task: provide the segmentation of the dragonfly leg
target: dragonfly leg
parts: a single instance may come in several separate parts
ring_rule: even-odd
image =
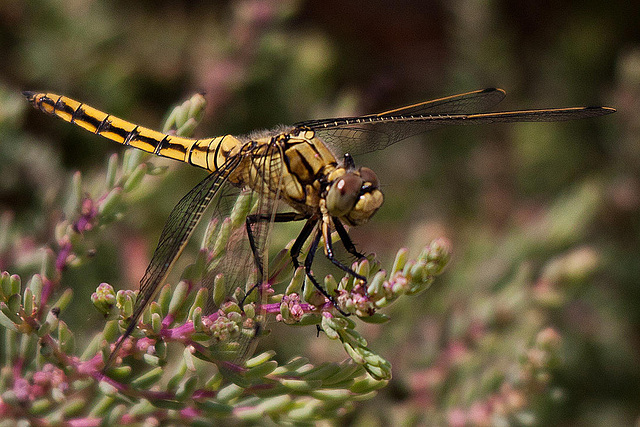
[[[265,214],[254,214],[246,216],[246,228],[250,246],[257,267],[262,277],[263,271],[262,260],[257,248],[251,227],[254,223],[270,221],[273,219],[274,222],[290,222],[308,218],[302,214],[295,212],[289,212],[285,213],[276,213],[275,215]]]
[[[339,236],[344,247],[349,253],[360,259],[367,257],[362,253],[357,250],[349,235],[341,221],[337,218],[333,217],[332,219],[336,230]]]
[[[300,266],[299,258],[302,248],[302,247],[310,235],[318,220],[317,217],[310,217],[304,226],[290,249],[290,253],[295,270]]]
[[[322,227],[322,234],[324,238],[324,248],[326,257],[335,265],[342,270],[356,278],[362,280],[366,283],[366,278],[352,270],[351,268],[345,265],[335,258],[333,251],[331,236],[330,226],[327,222],[323,222]],[[348,238],[348,242],[343,242],[344,246],[350,253],[354,254],[347,246],[349,245],[353,251],[355,251],[356,255],[362,258],[363,256],[356,251],[355,247],[351,241],[343,228],[342,230]],[[341,238],[340,232],[338,232]]]
[[[321,230],[318,230],[313,238],[309,251],[305,259],[305,272],[307,277],[316,288],[319,291],[331,302],[338,312],[345,316],[349,316],[350,314],[343,311],[337,304],[334,297],[327,292],[318,282],[311,272],[311,269],[316,251],[322,234]]]
[[[289,212],[287,213],[276,213],[275,215],[265,214],[254,214],[248,215],[245,222],[249,243],[254,259],[254,261],[259,272],[259,279],[246,294],[241,303],[244,303],[244,301],[260,284],[264,275],[263,265],[261,255],[257,248],[251,226],[258,222],[272,221],[272,218],[274,222],[286,222],[302,220],[307,217],[297,212]]]
[[[302,247],[310,235],[313,228],[317,222],[317,218],[306,216],[302,214],[294,212],[290,212],[286,213],[278,213],[273,216],[273,222],[287,222],[307,219],[307,222],[296,239],[291,248],[290,252],[294,266],[297,269],[300,265],[298,258],[302,249]],[[255,257],[256,256],[257,250],[251,230],[251,224],[261,221],[269,221],[272,219],[272,215],[263,214],[248,215],[246,221],[250,245]]]
[[[261,214],[259,215],[249,215],[249,217],[259,217],[260,219],[252,219],[252,221],[262,220],[267,221],[272,220],[272,216],[274,222],[287,222],[298,221],[309,218],[309,216],[300,213],[294,212],[288,212],[284,213],[277,213],[274,215]]]
[[[261,259],[257,249],[251,228],[251,224],[262,221],[286,222],[295,221],[307,219],[307,221],[293,244],[290,251],[294,268],[297,269],[300,265],[299,257],[303,246],[311,234],[318,221],[316,216],[309,217],[299,213],[293,212],[287,213],[278,213],[274,216],[263,214],[247,215],[246,224],[250,246],[258,267],[261,267]],[[319,230],[314,237],[308,253],[305,259],[305,273],[311,282],[334,306],[342,315],[348,316],[349,314],[340,309],[337,304],[334,297],[327,292],[319,283],[313,275],[311,269],[319,241],[322,236],[321,230]],[[348,272],[358,278],[366,279],[346,267],[335,260],[340,268]],[[260,284],[255,284],[245,297],[249,295]]]

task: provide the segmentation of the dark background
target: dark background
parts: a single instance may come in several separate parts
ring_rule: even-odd
[[[383,423],[454,424],[454,415],[480,408],[499,414],[491,400],[505,384],[518,384],[513,374],[539,331],[551,326],[563,337],[559,361],[546,388],[526,395],[512,423],[526,423],[530,413],[535,424],[627,425],[637,422],[640,399],[639,338],[640,314],[640,147],[638,133],[640,125],[640,3],[589,1],[486,2],[476,1],[369,1],[365,2],[241,1],[4,1],[0,3],[0,209],[12,222],[13,247],[5,240],[0,251],[18,251],[51,242],[51,230],[73,170],[82,170],[90,183],[99,181],[107,156],[121,148],[30,109],[20,96],[21,89],[44,90],[65,94],[132,121],[157,129],[169,108],[195,92],[204,90],[209,104],[197,136],[237,134],[313,118],[370,113],[441,96],[494,86],[505,88],[509,95],[500,109],[601,105],[618,108],[614,116],[568,123],[500,125],[444,129],[356,159],[377,171],[387,200],[371,223],[351,232],[359,247],[390,262],[398,247],[408,246],[413,256],[434,237],[447,237],[452,243],[455,254],[447,273],[427,292],[390,308],[391,324],[364,330],[370,345],[394,363],[394,381],[372,401],[360,404],[348,420],[364,422],[380,416]],[[130,198],[133,206],[108,242],[102,242],[94,265],[65,279],[87,290],[76,290],[76,318],[100,318],[96,313],[87,314],[88,295],[103,280],[118,288],[136,285],[171,207],[202,177],[203,172],[173,164],[171,173]],[[281,358],[300,353],[319,361],[343,356],[332,352],[309,331],[296,331],[296,345],[284,339],[276,342]],[[13,255],[14,263],[0,268],[18,270],[29,263]],[[293,237],[284,230],[283,237],[274,236],[274,246]],[[463,351],[461,359],[450,361],[453,348]]]

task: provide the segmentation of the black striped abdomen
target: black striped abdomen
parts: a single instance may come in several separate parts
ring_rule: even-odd
[[[127,121],[111,115],[67,97],[51,93],[22,92],[34,107],[50,115],[56,116],[68,122],[81,127],[91,132],[121,144],[131,146],[150,153],[184,162],[213,171],[227,159],[214,159],[217,146],[223,142],[227,152],[241,142],[230,135],[199,140],[165,134]]]

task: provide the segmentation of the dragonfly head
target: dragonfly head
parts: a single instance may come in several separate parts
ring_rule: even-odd
[[[372,215],[379,209],[383,202],[383,195],[379,188],[379,184],[377,176],[371,169],[365,167],[361,167],[357,169],[343,169],[345,173],[333,180],[330,185],[326,197],[326,203],[327,209],[330,215],[344,220],[350,225],[356,226],[367,222]]]

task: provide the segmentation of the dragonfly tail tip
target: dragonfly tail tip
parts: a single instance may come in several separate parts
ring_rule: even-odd
[[[34,98],[37,93],[38,92],[32,91],[22,91],[22,93],[30,102],[33,101]]]

